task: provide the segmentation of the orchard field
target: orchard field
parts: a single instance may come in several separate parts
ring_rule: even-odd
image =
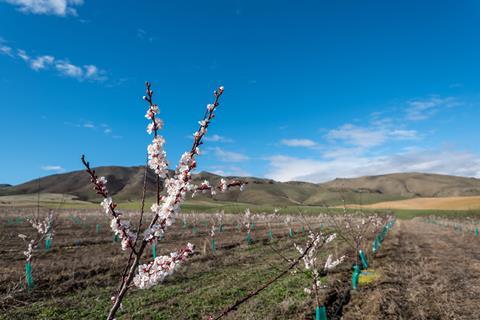
[[[370,267],[362,273],[357,289],[352,289],[352,262],[348,259],[326,275],[322,275],[320,290],[328,319],[471,319],[479,317],[478,305],[480,301],[480,238],[474,234],[478,220],[466,219],[416,217],[408,220],[397,220],[377,253],[373,255],[370,244],[364,248]],[[160,284],[148,290],[132,290],[124,300],[117,319],[204,319],[221,314],[224,309],[285,270],[299,254],[293,245],[307,243],[309,231],[327,233],[335,228],[327,215],[278,215],[267,218],[267,214],[252,214],[249,240],[243,213],[225,214],[219,224],[217,214],[192,213],[182,215],[163,240],[156,245],[156,255],[167,254],[188,241],[196,245],[195,254],[170,277]],[[55,210],[55,232],[50,249],[46,250],[44,244],[37,247],[32,263],[33,287],[27,290],[25,282],[25,245],[18,235],[33,232],[26,216],[46,215],[48,210],[3,208],[1,228],[0,267],[1,319],[104,319],[111,305],[110,297],[115,291],[128,256],[113,236],[106,216],[94,210]],[[299,264],[280,279],[224,317],[228,319],[315,319],[314,298],[304,289],[310,287],[311,280]],[[351,249],[340,236],[326,250],[319,251],[318,258],[325,261],[327,254],[352,256]],[[151,261],[153,253],[150,246],[144,255],[145,261]],[[137,214],[133,212],[128,215],[134,221]],[[214,224],[215,236],[210,235]],[[368,234],[369,242],[374,235]],[[215,238],[215,249],[211,246]]]

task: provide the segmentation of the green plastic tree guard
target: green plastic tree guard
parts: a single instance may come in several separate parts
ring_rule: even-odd
[[[26,274],[26,282],[28,290],[33,288],[33,280],[31,267],[31,263],[29,260],[26,264],[25,270]]]
[[[289,236],[292,237],[293,237],[293,230],[291,227],[289,230]]]
[[[115,234],[113,238],[113,242],[118,242],[119,240],[119,235],[117,234]]]
[[[273,237],[272,230],[269,230],[268,234],[268,238],[271,240],[273,240]]]
[[[354,265],[353,270],[354,268],[352,275],[351,283],[352,285],[352,289],[356,290],[358,287],[358,280],[360,273],[360,267],[358,265]]]
[[[316,320],[327,320],[327,315],[325,306],[317,306],[316,309]]]
[[[156,259],[157,255],[156,248],[156,243],[153,243],[152,248],[152,255],[153,259]]]
[[[475,236],[478,237],[479,235],[479,230],[478,226],[475,230]]]
[[[359,250],[359,254],[362,264],[362,268],[364,269],[368,269],[369,265],[368,266],[368,262],[364,252],[362,251],[364,250]]]
[[[101,226],[99,225],[101,224],[96,224],[96,234],[99,234]]]
[[[224,226],[225,225],[221,224],[219,230],[221,232],[225,231],[224,230]]]

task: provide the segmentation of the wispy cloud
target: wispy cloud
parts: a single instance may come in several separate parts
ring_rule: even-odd
[[[280,142],[280,144],[285,145],[291,147],[313,147],[317,145],[316,142],[313,141],[309,139],[282,139]]]
[[[421,99],[407,101],[408,108],[402,110],[394,109],[371,113],[365,120],[358,119],[360,124],[346,123],[329,130],[324,134],[322,144],[306,139],[285,139],[280,142],[284,145],[307,147],[315,151],[309,156],[300,156],[284,153],[266,158],[270,164],[266,177],[283,181],[292,180],[300,180],[316,182],[326,181],[339,177],[353,177],[398,172],[418,171],[480,177],[480,155],[471,152],[467,152],[450,149],[436,149],[432,147],[427,147],[423,149],[409,145],[408,141],[415,141],[416,145],[427,135],[433,134],[428,130],[423,133],[417,123],[415,129],[410,128],[414,121],[427,119],[443,109],[463,105],[460,100],[452,97],[441,98],[435,96]]]
[[[45,171],[51,171],[62,172],[66,170],[62,167],[58,165],[46,165],[41,167],[41,169]]]
[[[145,40],[149,42],[153,42],[156,38],[148,33],[145,29],[139,28],[137,30],[137,37],[142,40]]]
[[[0,0],[0,1],[11,4],[17,6],[18,10],[24,13],[51,15],[63,16],[72,15],[76,16],[77,12],[76,7],[77,7],[83,4],[83,0]]]
[[[406,117],[408,120],[415,121],[425,120],[431,117],[437,113],[440,109],[444,108],[448,108],[458,106],[462,104],[460,101],[453,97],[449,97],[443,98],[433,96],[426,99],[422,99],[412,100],[407,102]]]
[[[251,176],[251,173],[237,166],[213,166],[208,169],[212,172],[212,173],[223,176]]]
[[[13,58],[14,56],[12,48],[6,45],[3,45],[0,40],[0,54],[6,55]]]
[[[380,131],[373,127],[362,127],[356,126],[352,124],[345,124],[340,127],[336,129],[330,130],[326,136],[327,139],[332,140],[340,140],[350,145],[358,146],[363,147],[370,147],[377,146],[381,144],[386,141],[387,137],[387,133],[383,131]]]
[[[0,41],[0,54],[6,55],[14,59],[18,58],[22,60],[32,69],[36,71],[42,71],[51,69],[56,70],[59,75],[75,79],[79,81],[93,81],[102,82],[107,80],[108,78],[105,71],[92,64],[78,65],[73,64],[67,59],[58,59],[51,55],[43,55],[32,57],[23,49],[15,49],[6,45]]]
[[[480,177],[480,156],[470,152],[442,149],[408,149],[401,152],[389,155],[377,156],[350,156],[344,155],[331,159],[322,160],[309,158],[300,158],[283,155],[278,155],[267,158],[270,162],[270,169],[266,177],[281,181],[297,180],[315,182],[324,182],[340,177],[344,178],[402,172],[423,172],[447,174],[463,176]]]
[[[208,142],[218,142],[229,143],[233,142],[233,140],[229,138],[223,136],[217,135],[219,134],[214,134],[210,136],[205,136],[203,139]],[[189,139],[192,137],[188,137]]]
[[[33,70],[37,71],[42,70],[49,67],[49,66],[53,64],[55,60],[53,56],[46,55],[44,56],[40,56],[34,59],[30,60],[30,65]]]
[[[249,160],[248,156],[241,153],[234,152],[230,151],[227,151],[221,148],[218,147],[210,149],[214,151],[215,155],[218,159],[219,160],[225,162],[241,162]]]
[[[325,137],[332,142],[343,142],[345,145],[367,149],[380,146],[391,140],[412,140],[419,139],[420,135],[418,131],[410,129],[397,128],[395,123],[394,123],[388,119],[374,119],[369,126],[358,126],[351,124],[345,124],[335,129],[330,130]]]
[[[123,137],[119,135],[114,135],[112,129],[109,125],[105,123],[97,124],[91,121],[87,121],[83,120],[84,121],[76,122],[77,123],[72,122],[68,122],[68,121],[64,122],[64,125],[71,127],[88,129],[91,130],[104,133],[104,134],[109,136],[115,139],[119,139]]]
[[[419,133],[415,130],[408,130],[400,129],[396,129],[394,130],[389,132],[389,136],[396,139],[405,140],[416,139],[419,137]]]

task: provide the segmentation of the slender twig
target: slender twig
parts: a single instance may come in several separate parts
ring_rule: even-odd
[[[311,241],[307,246],[302,254],[290,264],[290,266],[264,284],[257,288],[256,290],[252,291],[243,297],[239,299],[234,303],[230,306],[225,309],[222,313],[215,317],[210,317],[210,319],[217,320],[222,318],[231,312],[235,310],[241,305],[255,296],[267,288],[281,278],[287,274],[299,264],[299,263],[305,256],[314,245],[314,241]]]

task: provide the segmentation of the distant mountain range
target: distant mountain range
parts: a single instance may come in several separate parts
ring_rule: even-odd
[[[385,201],[405,199],[417,197],[439,197],[480,195],[480,179],[435,174],[415,173],[397,173],[383,175],[346,179],[336,179],[332,181],[318,184],[303,182],[278,182],[273,180],[251,177],[239,177],[249,182],[244,192],[234,191],[218,195],[209,202],[218,200],[265,205],[333,205],[342,203],[343,199],[347,203],[368,204]],[[88,175],[83,171],[76,171],[68,173],[55,174],[14,186],[0,184],[0,195],[7,195],[30,194],[39,192],[46,193],[69,194],[86,201],[98,201],[99,198],[92,189]],[[97,174],[108,178],[108,188],[117,201],[135,201],[140,199],[143,185],[144,167],[136,166],[132,167],[107,166],[96,168]],[[194,182],[199,183],[205,179],[209,180],[213,184],[217,184],[222,177],[208,172],[201,172],[194,175]],[[149,170],[147,174],[147,197],[153,197],[156,183],[156,176]],[[211,199],[201,194],[200,199]],[[238,177],[224,177],[229,179]]]

